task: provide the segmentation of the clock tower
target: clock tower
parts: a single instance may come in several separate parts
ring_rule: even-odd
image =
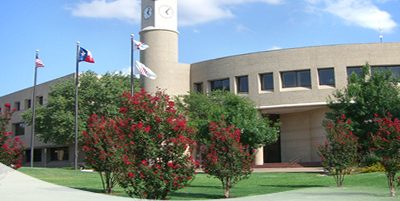
[[[180,64],[178,62],[178,38],[179,34],[177,28],[177,16],[177,0],[142,0],[141,4],[141,31],[140,33],[141,41],[149,45],[151,47],[141,52],[141,62],[154,71],[157,75],[157,79],[153,80],[145,78],[141,80],[143,87],[149,92],[154,93],[158,88],[165,89],[167,94],[174,95],[180,95],[185,94],[189,91],[190,65]]]

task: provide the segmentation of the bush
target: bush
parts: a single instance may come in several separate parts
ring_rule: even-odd
[[[363,173],[380,172],[385,172],[385,170],[384,166],[380,163],[379,162],[366,167],[361,167],[357,169],[357,172]]]
[[[85,158],[86,164],[90,165],[93,169],[99,172],[101,179],[103,188],[105,193],[110,194],[113,188],[117,182],[117,177],[118,177],[121,158],[122,146],[118,137],[115,133],[115,130],[119,128],[117,128],[117,124],[114,120],[110,119],[106,119],[103,117],[99,118],[98,116],[94,114],[89,118],[88,123],[88,130],[83,132],[82,138],[83,144],[82,149],[85,154]]]
[[[219,179],[222,183],[225,198],[230,197],[230,189],[238,182],[243,179],[248,178],[252,171],[251,166],[254,156],[250,154],[247,146],[244,146],[240,143],[241,131],[233,126],[227,126],[223,120],[219,122],[210,122],[209,127],[210,142],[200,148],[202,159],[202,167],[205,173],[209,174]]]
[[[377,115],[375,115],[374,123],[378,126],[377,132],[372,135],[372,142],[373,146],[371,149],[380,159],[380,163],[384,166],[386,175],[387,176],[390,193],[391,196],[395,197],[395,181],[397,172],[400,171],[400,120],[396,118],[393,118],[391,114],[387,114],[387,117],[380,117]]]
[[[12,133],[6,131],[6,126],[7,126],[10,119],[13,111],[11,111],[9,103],[5,103],[5,108],[3,112],[2,113],[0,108],[0,162],[8,166],[10,166],[16,169],[21,167],[22,163],[22,154],[23,148],[22,143],[18,137],[11,138]]]
[[[345,175],[351,173],[351,167],[355,164],[357,157],[357,137],[353,135],[352,130],[351,123],[352,123],[350,119],[346,119],[345,115],[343,115],[334,122],[329,120],[324,122],[324,126],[326,131],[327,136],[327,140],[324,145],[320,146],[319,150],[322,161],[322,165],[333,175],[335,180],[338,187],[342,186],[344,181]]]
[[[169,193],[184,187],[193,177],[195,169],[194,163],[189,153],[194,142],[192,139],[194,131],[187,124],[185,117],[175,110],[175,103],[170,100],[169,96],[158,90],[154,96],[148,94],[146,91],[142,90],[133,96],[128,93],[124,94],[120,113],[121,117],[116,120],[115,134],[117,135],[122,146],[121,171],[119,179],[119,183],[126,191],[131,196],[135,195],[141,198],[150,199],[165,199]]]

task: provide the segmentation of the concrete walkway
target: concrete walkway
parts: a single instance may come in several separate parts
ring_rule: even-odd
[[[89,192],[79,190],[60,186],[39,180],[9,168],[0,163],[0,201],[118,201],[139,200],[131,198],[111,196]],[[225,201],[257,201],[261,200],[272,201],[320,201],[324,200],[335,201],[339,201],[343,200],[350,201],[388,201],[399,200],[395,198],[390,198],[387,194],[372,188],[309,188],[305,189],[302,189],[278,193],[241,198],[227,199],[222,199]]]

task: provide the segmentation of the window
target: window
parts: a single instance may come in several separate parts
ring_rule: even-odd
[[[202,82],[200,83],[194,83],[194,92],[203,93],[203,83]]]
[[[222,80],[218,80],[210,81],[211,91],[220,90],[224,90],[228,91],[230,90],[229,79],[220,79]]]
[[[311,87],[311,79],[310,70],[302,70],[300,71],[295,71],[283,72],[281,73],[282,81],[282,86],[283,88],[298,87]]]
[[[20,109],[20,105],[21,105],[19,101],[15,102],[14,103],[14,109],[15,107],[16,111],[20,111],[21,107]]]
[[[334,68],[326,68],[322,69],[318,69],[319,85],[325,85],[334,87],[335,85],[335,79]]]
[[[240,93],[248,93],[249,91],[248,80],[248,76],[238,76],[240,77],[236,77],[237,85],[237,92]]]
[[[13,125],[12,123],[13,131],[13,132],[15,135],[16,136],[24,135],[25,133],[25,127],[24,123],[14,123]]]
[[[25,109],[30,109],[31,107],[31,99],[26,99],[25,102]]]
[[[371,68],[371,71],[372,75],[376,72],[381,72],[390,71],[394,79],[395,78],[400,78],[400,66],[375,66]]]
[[[264,91],[273,91],[274,87],[273,82],[273,73],[267,73],[263,74],[260,74],[261,90]]]
[[[38,96],[37,99],[37,101],[39,105],[43,105],[43,96]]]
[[[350,77],[353,73],[358,76],[361,76],[362,72],[362,67],[347,67],[347,75],[349,79]]]
[[[58,148],[50,148],[50,160],[53,161],[64,161],[69,160],[69,156],[68,147],[62,147]]]
[[[42,160],[42,149],[34,149],[34,162],[41,162]],[[30,159],[31,155],[31,150],[25,150],[25,158],[27,163],[29,163],[31,158]]]

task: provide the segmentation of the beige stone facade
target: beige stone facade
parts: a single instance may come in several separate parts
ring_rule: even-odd
[[[13,114],[9,124],[7,130],[12,131],[14,135],[19,137],[23,143],[25,149],[23,162],[25,165],[29,165],[30,159],[30,146],[32,133],[31,130],[31,126],[27,126],[22,119],[22,114],[28,110],[32,110],[32,103],[33,87],[25,89],[0,97],[0,107],[3,107],[5,103],[10,103],[12,108],[16,109],[15,113]],[[73,158],[74,154],[73,149],[73,145],[60,145],[49,143],[45,143],[35,136],[34,148],[35,146],[34,155],[35,155],[34,166],[49,167],[71,166],[73,163]],[[45,105],[48,101],[48,95],[52,85],[58,82],[62,82],[66,79],[72,79],[74,74],[71,74],[66,76],[40,84],[36,86],[36,105]]]
[[[392,67],[400,66],[400,43],[375,43],[373,44],[356,44],[323,46],[287,49],[253,53],[203,61],[191,65],[190,78],[191,89],[195,90],[197,84],[202,83],[204,93],[211,91],[211,82],[223,79],[229,79],[229,87],[231,92],[247,97],[255,102],[261,113],[278,115],[281,123],[280,138],[280,162],[292,162],[307,163],[320,161],[316,148],[324,141],[324,131],[321,124],[327,110],[326,103],[328,97],[337,89],[341,89],[347,85],[348,73],[348,68],[364,66],[367,62],[372,66]],[[306,87],[283,87],[283,73],[288,72],[304,71],[305,70],[310,72],[311,85]],[[319,69],[331,69],[334,73],[334,85],[328,86],[320,83]],[[262,90],[261,75],[272,72],[273,82],[273,88],[269,90]],[[237,91],[238,87],[237,77],[248,76],[248,92],[243,93]],[[261,149],[256,163],[260,165],[269,157],[267,153],[261,153]]]

